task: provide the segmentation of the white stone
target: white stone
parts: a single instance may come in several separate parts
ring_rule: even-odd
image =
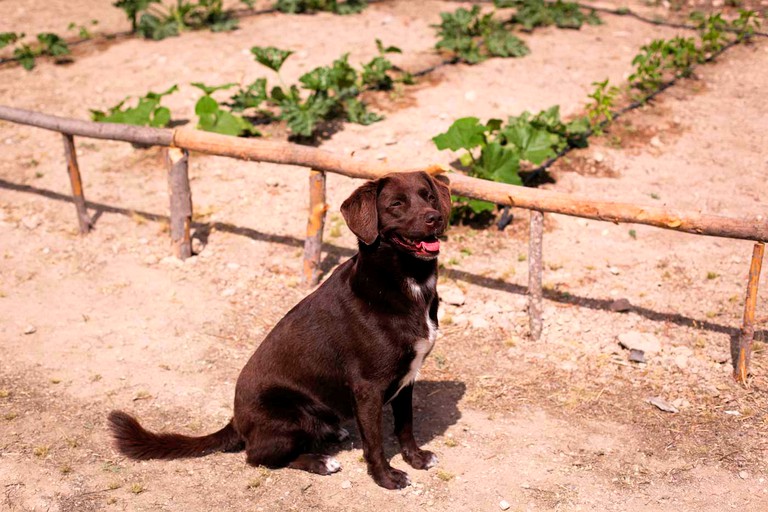
[[[620,345],[629,350],[635,349],[637,350],[641,350],[647,354],[653,354],[658,353],[661,349],[661,344],[659,340],[651,334],[634,331],[627,331],[629,332],[619,334],[617,337]]]
[[[507,510],[510,508],[510,504],[505,500],[502,500],[499,502],[499,506],[501,510]]]
[[[461,289],[457,287],[453,286],[441,286],[439,290],[439,296],[441,301],[447,304],[457,306],[462,306],[465,302],[465,296]]]

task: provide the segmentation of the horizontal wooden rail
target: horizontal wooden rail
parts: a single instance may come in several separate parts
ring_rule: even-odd
[[[173,131],[169,129],[154,128],[120,124],[99,123],[55,116],[32,111],[14,108],[0,105],[0,119],[17,123],[33,126],[71,135],[83,136],[91,138],[122,141],[137,144],[148,145],[171,146],[173,137]]]
[[[119,140],[140,144],[172,146],[203,153],[249,160],[294,165],[343,175],[354,178],[374,179],[389,173],[429,168],[425,166],[405,168],[340,155],[321,149],[289,143],[259,139],[245,139],[184,128],[174,130],[90,122],[64,118],[0,105],[0,119],[70,134],[102,139]],[[450,174],[452,192],[456,194],[516,207],[616,223],[636,223],[695,234],[767,242],[768,238],[768,212],[762,212],[742,219],[654,206],[602,201],[551,191],[503,184],[456,174]]]

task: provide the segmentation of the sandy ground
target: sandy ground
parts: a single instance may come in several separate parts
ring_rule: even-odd
[[[751,246],[748,242],[692,236],[643,226],[617,225],[547,215],[545,242],[545,330],[541,342],[528,341],[525,309],[527,212],[515,212],[515,222],[505,231],[453,228],[444,247],[440,288],[464,293],[464,306],[443,305],[441,335],[417,386],[416,438],[440,456],[440,466],[425,473],[408,468],[415,485],[399,492],[380,490],[366,474],[357,435],[338,449],[343,471],[331,477],[247,467],[243,454],[218,454],[195,460],[138,463],[119,456],[110,445],[104,420],[109,409],[122,408],[138,415],[149,427],[203,434],[218,428],[230,417],[234,380],[245,361],[274,323],[307,293],[298,280],[306,219],[307,173],[302,169],[192,155],[190,169],[200,254],[183,264],[167,257],[167,194],[161,152],[108,141],[78,140],[78,156],[97,228],[85,238],[78,237],[59,135],[0,122],[0,510],[498,510],[502,499],[514,510],[699,511],[759,511],[768,508],[765,344],[768,296],[766,285],[759,294],[757,343],[750,388],[743,389],[731,379],[730,344],[739,326]],[[556,166],[549,188],[600,198],[658,204],[737,216],[766,212],[768,125],[764,100],[768,69],[768,41],[735,48],[644,108],[623,118],[605,135]],[[250,46],[270,44],[295,50],[282,75],[285,82],[348,51],[355,63],[375,55],[375,37],[404,49],[395,61],[412,70],[437,62],[431,27],[455,2],[381,2],[355,17],[262,15],[243,19],[240,30],[228,34],[194,33],[156,43],[130,39],[90,50],[63,67],[44,62],[29,74],[18,68],[0,68],[0,103],[81,118],[128,95],[180,84],[181,91],[167,100],[177,119],[191,118],[197,92],[188,82],[220,83],[269,76],[248,55]],[[429,140],[460,116],[500,117],[559,104],[566,117],[580,113],[593,80],[624,81],[637,48],[651,39],[676,33],[627,18],[605,15],[606,25],[574,31],[547,29],[523,36],[533,51],[527,58],[443,67],[399,95],[377,97],[387,120],[367,127],[348,125],[321,144],[328,150],[396,163],[451,162],[453,155],[437,152]],[[100,19],[103,30],[125,30],[120,12],[102,2],[4,2],[0,2],[0,19],[31,33],[77,20]],[[358,182],[331,175],[324,269],[353,254],[355,243],[337,209]],[[645,333],[661,345],[645,365],[631,365],[615,338],[630,331]],[[646,402],[657,396],[679,407],[677,414],[663,413]],[[627,298],[635,307],[628,313],[611,312],[612,301]],[[387,448],[396,467],[406,469],[391,438]]]

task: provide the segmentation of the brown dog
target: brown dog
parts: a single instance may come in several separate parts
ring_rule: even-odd
[[[433,347],[437,326],[438,299],[436,290],[439,238],[447,225],[451,202],[446,178],[434,178],[423,172],[391,174],[360,186],[342,205],[341,210],[348,226],[359,238],[359,253],[338,267],[326,281],[285,315],[259,346],[242,371],[236,385],[233,418],[221,431],[201,437],[149,432],[127,413],[114,411],[108,416],[119,452],[136,459],[193,457],[223,450],[230,451],[245,447],[248,463],[274,468],[286,466],[326,475],[340,470],[340,463],[318,451],[324,441],[340,441],[349,434],[339,426],[343,419],[356,417],[369,472],[378,484],[392,490],[409,485],[407,474],[390,466],[384,455],[382,433],[382,407],[391,402],[397,435],[404,460],[417,469],[427,469],[437,462],[435,455],[418,447],[412,432],[412,386],[424,359]]]

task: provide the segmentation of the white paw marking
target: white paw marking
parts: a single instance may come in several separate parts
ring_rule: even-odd
[[[346,440],[349,439],[350,435],[349,431],[348,431],[344,428],[339,428],[339,429],[336,433],[338,442],[341,442]]]
[[[428,469],[436,466],[439,462],[438,458],[435,454],[431,454],[428,461],[426,463],[425,468]]]
[[[341,465],[336,459],[328,457],[325,461],[326,470],[330,473],[334,473],[340,471],[341,469]]]

